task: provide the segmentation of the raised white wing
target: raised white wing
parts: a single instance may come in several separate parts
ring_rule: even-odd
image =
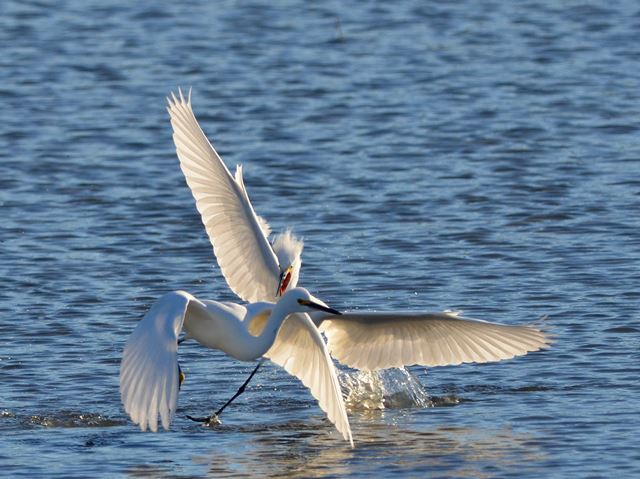
[[[329,350],[332,356],[349,367],[365,370],[375,370],[417,364],[427,366],[457,365],[463,363],[500,361],[548,347],[551,341],[547,335],[534,327],[506,325],[459,317],[454,314],[437,313],[350,312],[339,316],[325,316],[319,328],[327,337]]]
[[[238,166],[235,179],[231,174],[201,129],[192,111],[190,97],[186,100],[180,91],[179,99],[172,95],[172,99],[168,99],[168,108],[174,133],[173,137],[181,168],[193,195],[222,272],[230,287],[239,297],[249,302],[274,300],[279,282],[280,271],[278,260],[267,239],[269,229],[265,221],[257,216],[251,204],[242,180],[242,169]]]
[[[164,428],[168,430],[176,409],[179,385],[179,370],[177,358],[177,342],[184,320],[188,305],[192,301],[199,303],[197,299],[185,292],[175,292],[164,295],[156,302],[138,324],[129,338],[124,349],[120,372],[120,388],[122,404],[134,423],[139,424],[141,430],[144,431],[148,428],[155,433],[158,428],[158,414]]]
[[[281,366],[289,373],[299,378],[305,386],[309,388],[312,394],[318,401],[321,408],[343,436],[353,446],[353,440],[344,402],[334,366],[323,340],[317,328],[306,314],[290,314],[280,327],[274,346],[264,355],[275,363]]]

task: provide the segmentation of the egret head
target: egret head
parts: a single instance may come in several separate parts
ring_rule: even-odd
[[[303,241],[295,237],[289,229],[283,233],[277,236],[273,243],[273,249],[277,256],[280,267],[280,277],[278,287],[276,292],[276,296],[281,296],[289,289],[296,287],[298,281],[301,264],[301,255],[303,247]]]
[[[305,289],[300,287],[296,287],[286,292],[282,300],[290,301],[295,305],[298,311],[303,312],[307,312],[310,310],[317,310],[336,315],[340,315],[340,312],[330,307],[320,300],[312,295]]]
[[[286,292],[288,287],[290,284],[295,285],[292,281],[293,266],[291,264],[281,272],[277,291],[276,296],[282,296]]]

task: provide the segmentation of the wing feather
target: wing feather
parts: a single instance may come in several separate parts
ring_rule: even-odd
[[[265,356],[302,381],[319,403],[320,408],[326,413],[329,419],[346,440],[353,446],[353,440],[344,402],[334,366],[325,344],[316,326],[306,314],[290,314],[281,326],[274,344]]]
[[[440,366],[476,362],[492,362],[511,358],[549,347],[551,340],[544,332],[532,326],[506,325],[461,317],[446,313],[354,313],[325,317],[320,326],[328,341],[328,348],[332,356],[349,367],[366,370],[374,370],[418,364],[426,366]]]
[[[268,224],[256,214],[249,200],[242,178],[242,171],[239,166],[234,178],[201,129],[192,110],[190,98],[185,99],[180,91],[178,99],[172,92],[172,99],[168,99],[168,109],[173,130],[173,137],[181,168],[193,195],[222,272],[230,287],[238,296],[249,302],[273,299],[278,285],[280,272],[278,260],[267,239],[269,232]]]
[[[136,327],[125,345],[120,371],[120,386],[121,398],[125,409],[134,423],[139,424],[141,430],[149,429],[156,432],[158,428],[158,414],[164,428],[169,429],[177,404],[179,371],[177,357],[177,340],[182,329],[187,308],[191,301],[198,301],[186,292],[173,292],[163,296],[153,305]]]

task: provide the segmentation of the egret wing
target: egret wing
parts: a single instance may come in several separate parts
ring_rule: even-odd
[[[144,431],[148,428],[155,433],[158,428],[158,414],[164,428],[168,430],[176,409],[179,384],[179,371],[177,357],[177,342],[190,301],[199,302],[190,294],[183,292],[173,292],[163,296],[153,305],[136,327],[125,345],[120,371],[120,388],[122,404],[134,423],[139,424],[141,430]]]
[[[337,316],[325,317],[319,328],[327,337],[329,350],[332,356],[349,367],[366,370],[375,370],[417,364],[427,366],[441,366],[475,362],[479,363],[505,360],[550,346],[551,340],[545,333],[532,326],[506,325],[459,317],[449,313],[433,313],[353,312]]]
[[[345,406],[335,368],[324,342],[317,328],[306,314],[299,314],[295,313],[288,316],[280,327],[274,346],[264,355],[275,363],[281,366],[289,373],[300,379],[318,401],[321,408],[343,436],[353,447],[353,441]]]
[[[192,110],[190,96],[186,101],[181,92],[178,98],[168,99],[168,108],[173,129],[173,137],[181,168],[193,195],[222,272],[230,287],[239,297],[249,302],[261,301],[274,299],[279,282],[280,271],[277,257],[267,239],[269,232],[268,224],[256,214],[251,204],[242,179],[242,170],[239,165],[234,178],[201,129]]]

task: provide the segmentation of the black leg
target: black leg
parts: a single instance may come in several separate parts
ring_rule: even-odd
[[[186,417],[193,421],[206,423],[204,424],[209,425],[212,423],[219,422],[218,417],[226,407],[232,403],[235,399],[245,391],[246,387],[258,370],[264,361],[264,358],[261,358],[257,365],[247,379],[238,390],[231,399],[226,402],[220,409],[213,414],[209,416],[201,418],[197,418],[187,415]]]

